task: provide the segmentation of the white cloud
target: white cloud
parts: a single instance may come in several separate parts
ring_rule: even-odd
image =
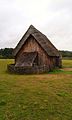
[[[72,50],[72,0],[0,0],[0,48],[7,47],[15,47],[17,43],[25,32],[29,26],[31,24],[32,24],[36,27],[42,32],[47,35],[50,39],[55,45],[58,49]]]

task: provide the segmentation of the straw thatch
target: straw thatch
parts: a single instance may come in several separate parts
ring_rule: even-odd
[[[32,25],[31,25],[20,41],[16,47],[13,52],[13,54],[15,57],[21,48],[23,46],[30,35],[34,37],[35,39],[44,50],[48,55],[49,56],[58,56],[56,57],[60,56],[59,52],[55,47],[44,34],[43,34]]]

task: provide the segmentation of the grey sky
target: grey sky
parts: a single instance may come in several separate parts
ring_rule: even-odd
[[[0,48],[9,47],[15,47],[20,39],[28,28],[30,24],[32,24],[38,29],[45,34],[58,49],[67,50],[71,50],[72,52],[72,0],[0,0]]]

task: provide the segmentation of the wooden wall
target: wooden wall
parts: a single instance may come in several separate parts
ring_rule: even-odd
[[[45,51],[44,51],[42,47],[41,49],[41,47],[37,42],[32,36],[30,36],[24,45],[18,53],[15,59],[16,63],[17,61],[17,60],[23,52],[33,52],[37,51],[38,53],[38,65],[40,66],[44,66],[53,67],[55,63],[55,58],[53,57],[49,57]]]

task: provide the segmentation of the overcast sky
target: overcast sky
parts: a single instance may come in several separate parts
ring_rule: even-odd
[[[71,50],[72,52],[72,0],[0,0],[0,48],[9,47],[15,47],[25,32],[31,24],[33,25],[39,30],[47,36],[50,40],[58,49],[63,50]]]

